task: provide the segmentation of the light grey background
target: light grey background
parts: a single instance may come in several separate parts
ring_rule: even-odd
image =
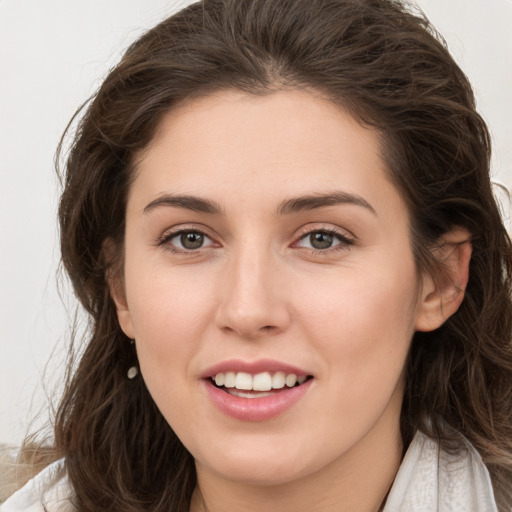
[[[66,287],[61,291],[62,301],[57,291],[56,273],[59,256],[56,221],[56,208],[59,188],[53,165],[53,156],[61,134],[74,111],[98,86],[110,67],[116,63],[124,49],[145,30],[189,2],[166,0],[0,0],[0,442],[19,444],[33,419],[32,428],[41,425],[47,417],[48,403],[47,394],[56,396],[63,373],[64,348],[69,336],[70,315],[74,309],[73,299]],[[494,143],[493,176],[512,190],[512,36],[512,0],[416,0],[447,40],[453,54],[474,84],[480,109],[490,126]]]

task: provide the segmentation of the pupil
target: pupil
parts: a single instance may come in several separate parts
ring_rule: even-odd
[[[204,238],[202,234],[198,233],[188,232],[190,233],[183,233],[180,238],[181,243],[184,248],[189,249],[197,249],[201,247],[203,243],[203,238]]]
[[[316,249],[325,249],[331,247],[333,242],[333,235],[326,233],[318,232],[310,235],[310,241],[312,246]]]

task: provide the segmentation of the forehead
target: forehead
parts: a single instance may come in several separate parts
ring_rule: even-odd
[[[388,179],[388,171],[381,154],[381,137],[377,131],[363,126],[352,117],[331,102],[309,91],[289,90],[273,92],[267,95],[254,95],[236,91],[222,91],[181,104],[166,114],[149,146],[139,158],[130,196],[143,196],[147,199],[167,192],[216,195],[222,200],[233,199],[233,195],[244,196],[246,201],[253,197],[281,200],[283,195],[296,196],[311,192],[327,192],[332,189],[342,189],[346,192],[372,197],[379,203],[380,198],[400,203],[400,196]],[[383,187],[392,194],[382,197]]]

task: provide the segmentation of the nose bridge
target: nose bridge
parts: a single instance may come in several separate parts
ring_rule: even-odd
[[[268,244],[246,239],[240,241],[238,245],[234,247],[228,259],[225,275],[225,286],[223,287],[222,298],[217,317],[219,327],[225,330],[233,331],[244,337],[258,337],[266,333],[277,332],[285,328],[288,321],[286,304],[281,290],[279,290],[279,267],[277,259]]]

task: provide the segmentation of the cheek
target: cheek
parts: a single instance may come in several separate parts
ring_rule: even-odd
[[[141,281],[133,291],[136,299],[131,305],[131,309],[136,337],[137,355],[142,376],[154,401],[170,425],[181,433],[185,429],[196,430],[196,416],[186,411],[196,411],[200,404],[194,402],[197,398],[193,393],[189,393],[188,384],[192,382],[195,376],[192,371],[194,358],[200,350],[204,332],[211,320],[210,311],[214,301],[207,286],[198,286],[194,278],[182,280],[159,272],[158,279],[149,278]]]
[[[336,365],[330,364],[327,370],[336,372],[336,368],[342,367],[340,374],[347,384],[357,377],[359,383],[366,374],[371,381],[373,375],[397,375],[401,373],[414,331],[414,323],[418,292],[418,282],[413,261],[398,265],[392,263],[386,267],[388,272],[374,271],[368,267],[360,272],[353,269],[339,277],[317,281],[312,288],[308,282],[295,291],[296,297],[304,297],[298,307],[302,312],[303,329],[307,331],[309,339],[316,340],[316,349],[331,361],[337,361]]]
[[[345,432],[344,442],[354,442],[375,423],[391,403],[397,421],[401,404],[404,367],[414,330],[414,316],[417,288],[410,285],[416,282],[414,268],[409,272],[392,272],[383,278],[368,271],[352,280],[347,277],[338,281],[329,293],[317,291],[302,303],[304,312],[309,304],[308,314],[303,317],[303,326],[322,363],[320,374],[323,383],[329,390],[325,395],[327,404],[319,404],[318,417],[323,429],[329,432],[340,429]],[[321,405],[328,408],[330,415],[322,415]],[[402,279],[396,279],[396,273],[402,273]],[[300,297],[304,297],[305,290],[301,290]]]
[[[187,372],[187,362],[199,347],[203,333],[211,323],[215,302],[215,296],[211,282],[206,281],[198,272],[185,272],[181,269],[176,271],[168,267],[160,267],[150,263],[137,265],[131,274],[127,268],[127,294],[141,368],[146,375],[165,375],[165,379],[172,378],[170,368],[182,375]]]

